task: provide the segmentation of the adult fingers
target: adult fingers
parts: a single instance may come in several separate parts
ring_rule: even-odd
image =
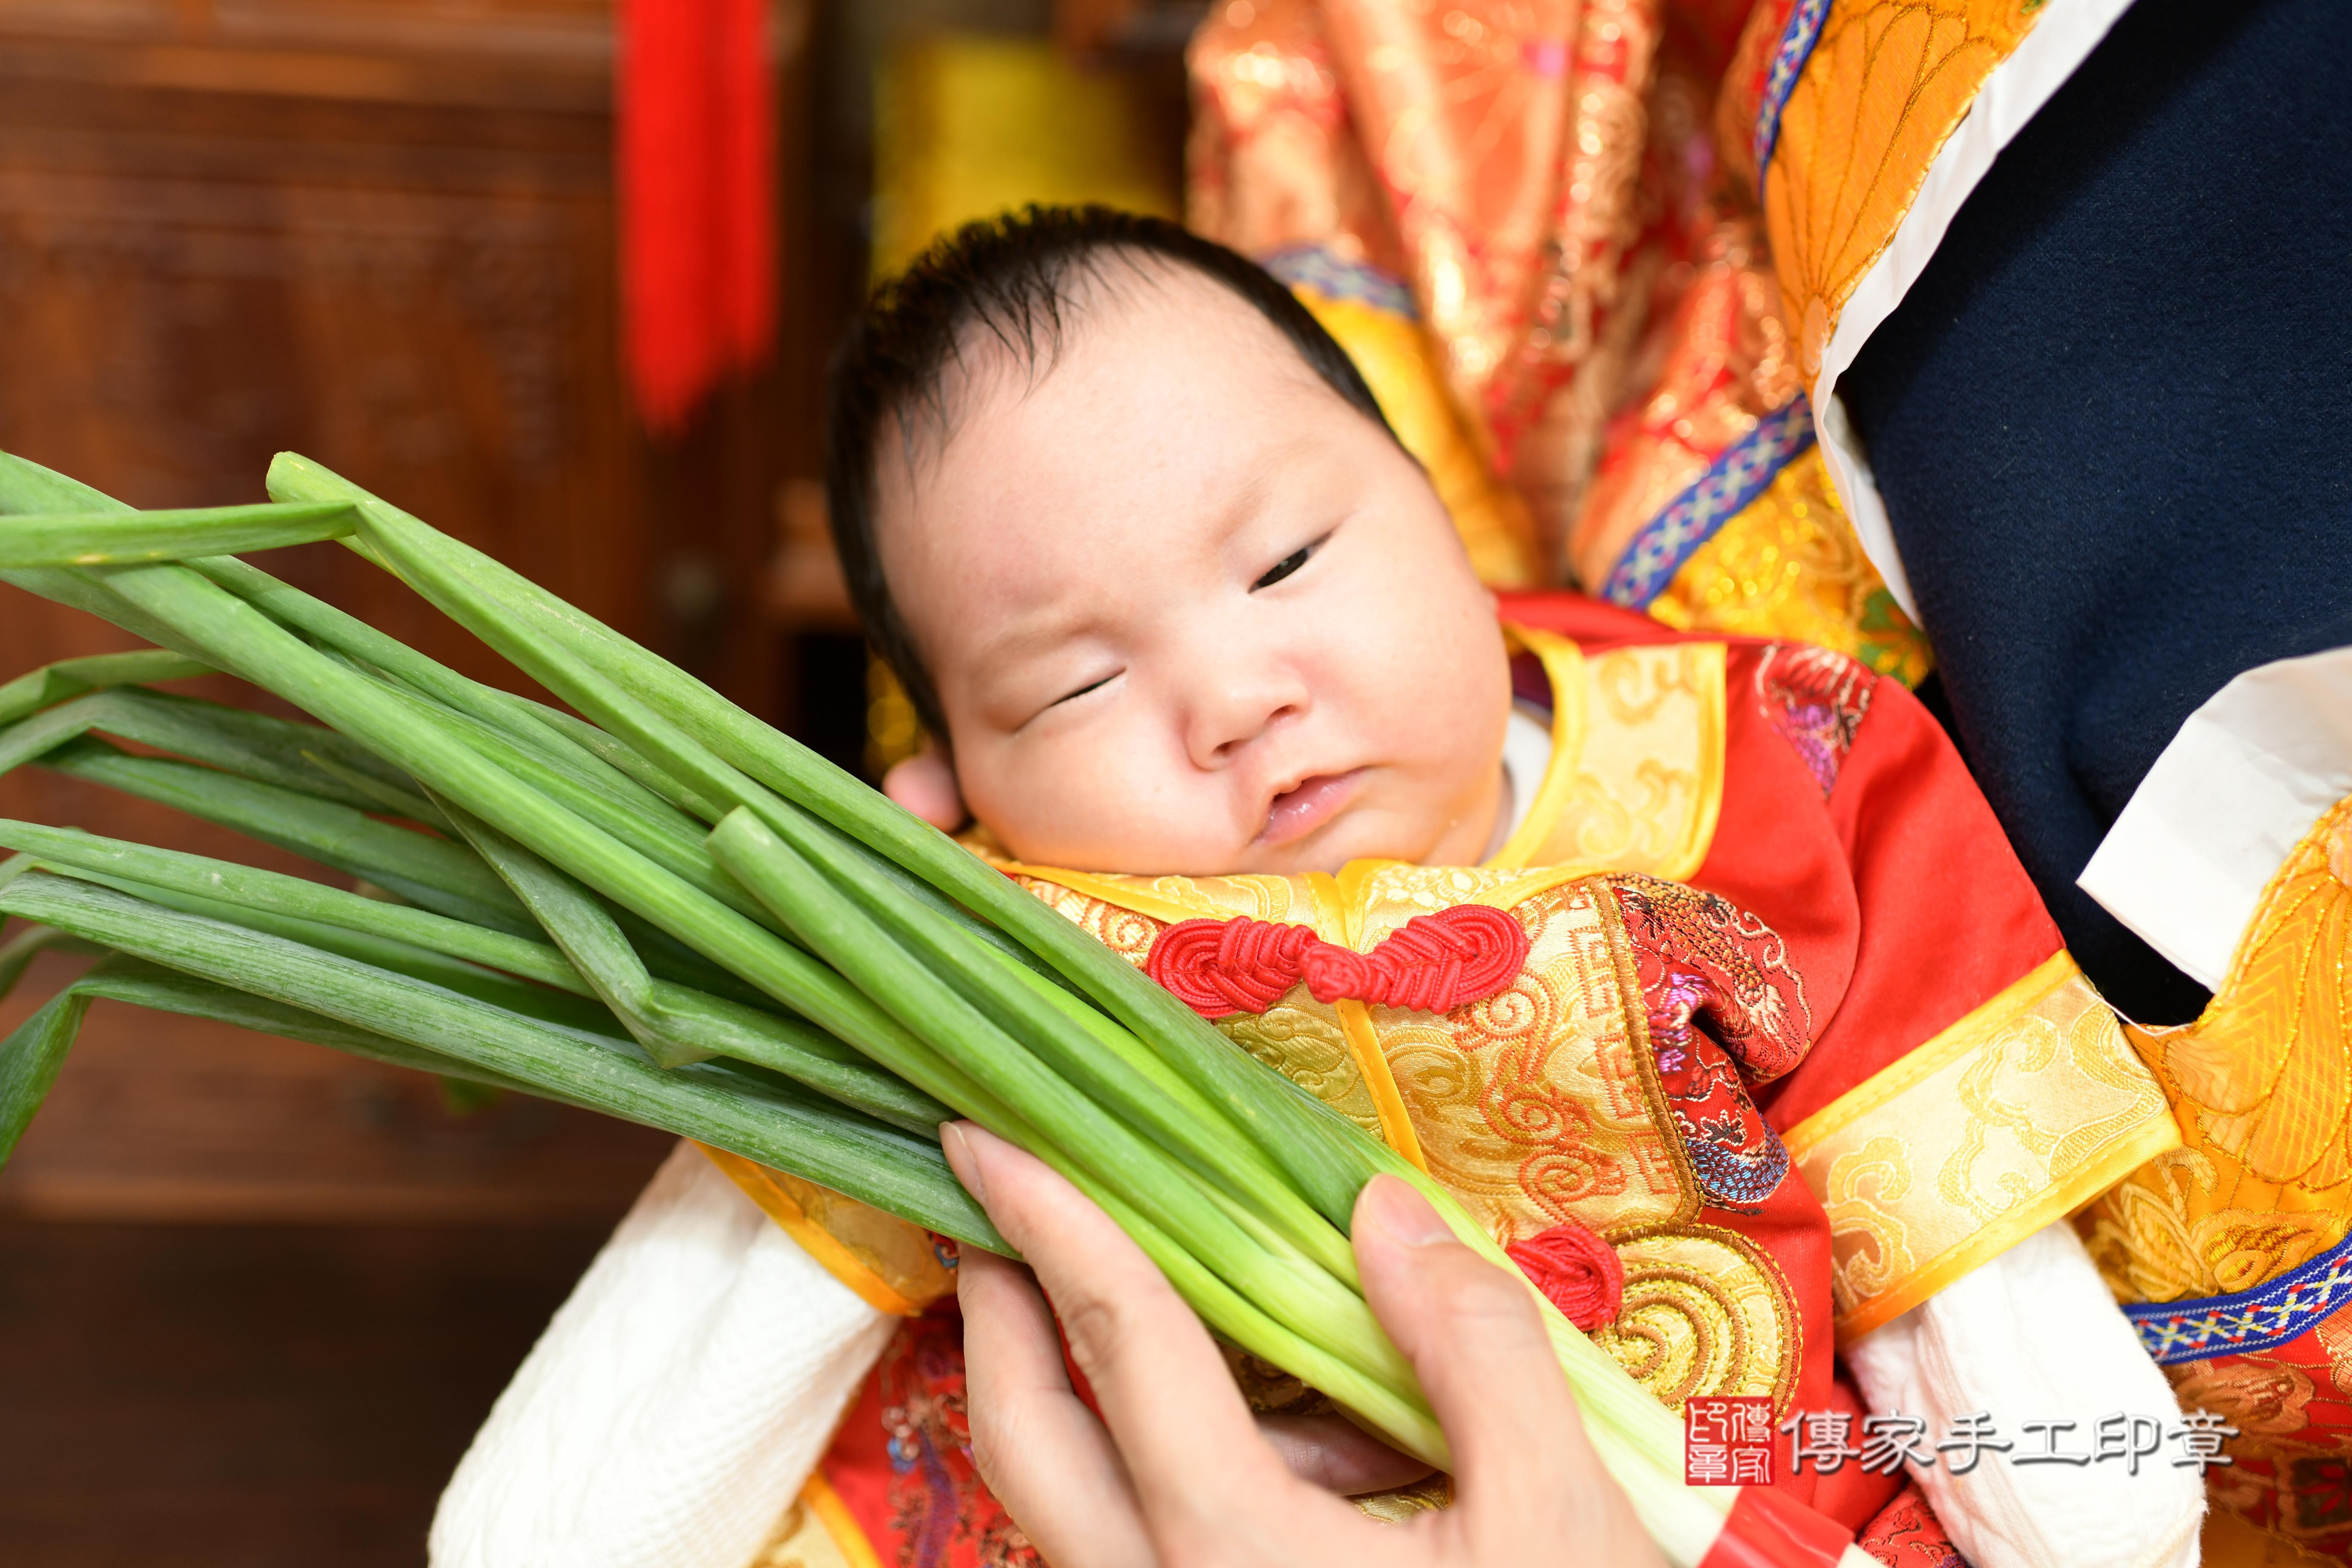
[[[1293,1475],[1322,1489],[1346,1498],[1401,1487],[1424,1479],[1434,1472],[1428,1464],[1387,1446],[1339,1415],[1265,1415],[1257,1417],[1257,1428]]]
[[[1592,1452],[1524,1281],[1502,1270],[1458,1241],[1432,1207],[1402,1180],[1384,1175],[1367,1184],[1355,1208],[1352,1234],[1368,1303],[1413,1369],[1449,1439],[1461,1506],[1466,1512],[1500,1503],[1521,1513],[1542,1500],[1591,1492],[1623,1505]]]
[[[1155,1562],[1129,1478],[1102,1426],[1073,1392],[1064,1368],[1052,1315],[1027,1269],[1001,1258],[967,1248],[958,1269],[958,1295],[963,1314],[967,1393],[973,1457],[982,1477],[1046,1561],[1064,1568],[1150,1568]]]
[[[1199,1321],[1147,1257],[1108,1215],[1041,1162],[968,1122],[949,1128],[946,1143],[958,1173],[1003,1234],[1028,1259],[1059,1318],[1073,1359],[1086,1376],[1112,1432],[1156,1540],[1210,1522],[1222,1528],[1258,1513],[1277,1514],[1291,1480],[1257,1433],[1220,1353]]]

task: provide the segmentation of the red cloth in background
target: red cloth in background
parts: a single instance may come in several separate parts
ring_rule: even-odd
[[[728,374],[757,365],[769,353],[774,331],[777,243],[774,102],[766,0],[627,0],[621,9],[616,149],[625,365],[636,410],[647,427],[675,432]]]

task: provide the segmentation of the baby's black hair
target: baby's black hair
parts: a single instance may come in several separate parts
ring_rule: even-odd
[[[1348,354],[1283,284],[1251,260],[1170,220],[1092,205],[1034,206],[965,226],[936,241],[903,272],[878,286],[835,354],[827,378],[826,487],[833,532],[853,603],[873,647],[897,674],[925,728],[944,745],[948,736],[935,686],[891,595],[874,536],[878,443],[895,419],[905,429],[921,413],[943,434],[949,425],[944,389],[968,342],[982,331],[1031,368],[1057,350],[1075,286],[1113,257],[1155,259],[1198,272],[1231,289],[1276,329],[1327,385],[1385,430],[1389,428],[1379,405]]]

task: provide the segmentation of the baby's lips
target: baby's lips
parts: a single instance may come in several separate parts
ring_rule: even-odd
[[[1270,804],[1266,820],[1255,841],[1257,847],[1271,847],[1295,842],[1319,829],[1349,803],[1361,784],[1364,769],[1359,768],[1345,773],[1311,775],[1289,790],[1276,796]]]

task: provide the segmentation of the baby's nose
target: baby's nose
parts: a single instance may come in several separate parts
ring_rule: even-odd
[[[1226,767],[1261,736],[1306,712],[1307,694],[1295,682],[1284,679],[1274,671],[1263,669],[1255,675],[1242,675],[1205,687],[1194,702],[1188,746],[1198,766]]]

